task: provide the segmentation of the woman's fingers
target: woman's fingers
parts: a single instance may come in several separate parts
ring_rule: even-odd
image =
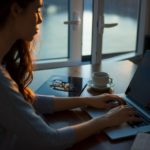
[[[122,114],[128,118],[129,116],[133,116],[138,114],[130,107],[126,105],[120,105],[120,106],[113,108],[109,111],[110,113],[117,112],[121,113]]]
[[[138,122],[142,122],[143,120],[137,113],[134,109],[126,105],[122,105],[122,107],[121,105],[122,109],[126,109],[127,113],[127,122],[134,123]]]
[[[116,95],[113,95],[113,94],[106,94],[105,96],[106,96],[106,101],[110,102],[109,101],[112,101],[113,102],[113,101],[117,103],[115,105],[125,105],[126,103],[123,98]],[[114,104],[113,105],[114,105]]]
[[[121,101],[117,99],[115,100],[108,100],[107,103],[107,109],[110,109],[116,107],[125,105],[122,101],[121,99]]]
[[[130,124],[134,124],[143,122],[143,119],[139,117],[135,116],[130,116],[127,122]]]
[[[107,117],[109,117],[110,121],[110,125],[119,125],[123,123],[123,122],[127,122],[133,124],[139,123],[143,121],[139,116],[138,118],[138,115],[135,110],[134,110],[130,107],[126,105],[123,105],[116,107],[112,109],[107,113]]]
[[[118,104],[121,105],[125,105],[126,103],[124,99],[116,95],[113,95],[114,99],[114,100],[118,101]]]

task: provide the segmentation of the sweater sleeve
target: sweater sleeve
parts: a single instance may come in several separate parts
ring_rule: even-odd
[[[52,114],[54,111],[54,104],[53,106],[54,103],[53,96],[40,95],[36,95],[36,99],[33,105],[36,111],[37,112],[43,114],[47,114],[48,113]]]
[[[70,127],[59,129],[57,130],[47,125],[40,116],[36,114],[32,106],[24,100],[23,96],[19,93],[18,88],[15,82],[12,80],[4,76],[0,75],[0,125],[4,127],[7,133],[15,135],[14,145],[14,149],[17,150],[34,149],[39,150],[62,149],[60,150],[65,149],[71,146],[75,143],[75,133],[74,129]]]

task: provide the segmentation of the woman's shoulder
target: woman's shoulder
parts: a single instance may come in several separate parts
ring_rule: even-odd
[[[13,89],[18,92],[18,87],[14,80],[13,80],[8,72],[4,67],[0,66],[0,88],[9,88]]]
[[[4,67],[0,66],[0,80],[1,84],[2,82],[6,83],[11,81],[12,79],[9,73],[8,72]]]

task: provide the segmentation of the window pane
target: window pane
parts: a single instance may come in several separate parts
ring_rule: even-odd
[[[103,54],[110,53],[130,51],[135,51],[136,49],[137,30],[138,26],[138,22],[139,4],[139,0],[104,0],[104,12],[105,24],[108,23],[118,23],[118,25],[112,28],[106,28],[104,29],[103,40],[103,46],[102,50]]]
[[[64,24],[64,21],[68,20],[68,0],[45,0],[44,3],[44,7],[42,8],[43,18],[43,22],[41,25],[40,31],[40,35],[38,43],[36,50],[37,59],[49,59],[60,58],[64,58],[68,57],[68,26]]]
[[[82,55],[91,55],[91,50],[92,34],[92,0],[84,0],[84,5],[83,20],[83,30],[82,41],[83,39],[82,44]]]

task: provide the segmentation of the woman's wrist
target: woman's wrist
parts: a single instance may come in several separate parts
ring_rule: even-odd
[[[103,131],[105,129],[110,127],[109,122],[109,120],[104,116],[100,116],[102,117],[97,117],[91,120],[93,124],[93,125],[94,130],[93,128],[94,131],[92,132],[97,133]]]
[[[90,106],[91,98],[89,97],[81,97],[80,101],[81,105],[82,106],[86,106],[84,107],[89,106]]]
[[[97,124],[101,126],[102,129],[105,129],[111,127],[110,121],[108,117],[104,115],[105,116],[97,117],[96,119],[98,123]]]

